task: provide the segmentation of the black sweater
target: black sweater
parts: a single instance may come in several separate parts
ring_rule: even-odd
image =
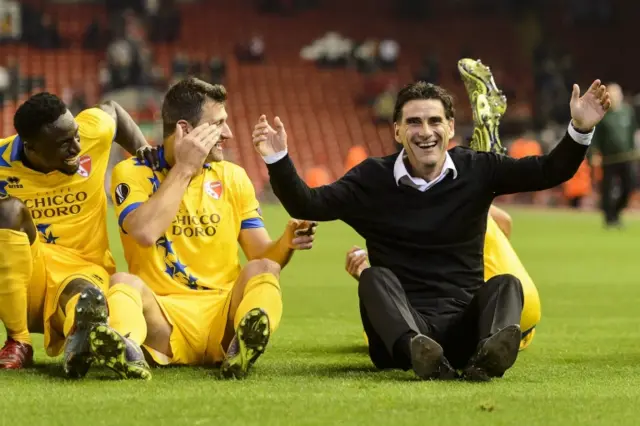
[[[567,133],[554,150],[547,155],[519,159],[457,147],[449,151],[458,173],[456,179],[451,172],[443,180],[424,192],[395,182],[393,169],[398,154],[380,158],[369,158],[355,167],[339,180],[332,184],[312,189],[299,177],[289,155],[268,167],[271,184],[276,195],[291,216],[300,219],[320,221],[342,220],[359,233],[366,241],[371,265],[389,268],[400,280],[412,305],[421,311],[442,313],[457,311],[468,304],[477,288],[484,283],[483,251],[488,211],[495,195],[542,190],[554,187],[568,180],[574,175],[584,158],[588,147],[575,142]]]

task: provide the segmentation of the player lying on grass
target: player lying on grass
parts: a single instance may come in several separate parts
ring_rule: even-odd
[[[535,328],[541,319],[541,311],[539,295],[536,286],[515,252],[509,241],[511,231],[512,219],[505,211],[495,206],[490,207],[484,246],[484,270],[485,282],[496,275],[509,274],[516,276],[522,284],[524,296],[524,304],[520,322],[520,326],[523,331],[520,343],[520,350],[527,348],[531,343],[535,333]],[[370,266],[366,251],[359,247],[355,246],[347,252],[345,269],[354,279],[359,280],[362,271]]]
[[[264,226],[253,185],[242,168],[224,160],[223,147],[233,137],[227,121],[225,87],[190,78],[176,83],[166,94],[162,109],[165,142],[160,151],[161,170],[156,172],[137,159],[124,160],[113,169],[112,194],[129,271],[141,279],[131,283],[113,285],[109,299],[110,323],[117,333],[104,326],[96,331],[91,343],[99,362],[117,370],[126,378],[126,343],[130,340],[143,345],[158,364],[214,364],[222,362],[222,375],[241,379],[265,349],[271,335],[277,328],[283,312],[279,280],[280,271],[289,261],[295,249],[311,249],[315,231],[315,223],[291,220],[281,238],[272,242]],[[249,262],[241,268],[238,252],[238,243]]]
[[[64,346],[64,370],[71,377],[82,377],[91,363],[86,337],[92,325],[106,314],[106,302],[102,290],[107,291],[115,266],[109,247],[106,224],[107,204],[104,181],[113,140],[132,154],[144,150],[149,160],[157,164],[157,152],[150,147],[132,118],[114,101],[83,111],[75,118],[59,98],[49,93],[40,93],[29,98],[15,113],[14,126],[19,134],[0,140],[0,293],[0,319],[7,329],[8,339],[0,353],[0,368],[16,369],[31,365],[33,358],[30,332],[44,333],[45,348],[48,355],[57,356]]]

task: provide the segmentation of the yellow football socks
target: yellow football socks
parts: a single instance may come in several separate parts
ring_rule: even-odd
[[[4,323],[10,337],[19,342],[31,344],[31,340],[29,332],[27,319],[28,311],[27,288],[31,279],[33,267],[30,244],[26,233],[0,228],[0,322]]]
[[[115,284],[109,290],[107,294],[107,298],[109,306],[109,325],[119,333],[124,336],[130,333],[129,338],[139,345],[143,344],[147,336],[147,325],[144,317],[143,310],[142,296],[137,290],[125,284]]]
[[[267,314],[269,318],[270,328],[272,334],[277,328],[282,316],[282,299],[278,277],[270,273],[262,273],[251,278],[246,284],[243,297],[235,314],[234,321],[234,328],[236,330],[242,318],[251,310],[257,308],[263,309]]]

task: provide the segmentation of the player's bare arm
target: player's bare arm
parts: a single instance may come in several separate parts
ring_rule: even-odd
[[[193,176],[200,173],[208,154],[220,136],[220,126],[204,123],[186,135],[181,126],[176,125],[175,142],[175,164],[171,169],[155,194],[147,201],[126,217],[123,223],[123,229],[137,241],[141,246],[148,247],[154,244],[170,226],[176,215],[187,188]]]
[[[290,219],[282,236],[277,240],[273,241],[265,228],[241,229],[239,236],[239,243],[245,255],[249,261],[257,259],[268,259],[277,263],[283,268],[288,264],[295,250],[308,250],[312,248],[317,224],[314,222]]]
[[[144,159],[155,169],[159,168],[159,159],[157,151],[148,143],[142,132],[129,113],[116,102],[109,100],[99,105],[99,108],[104,111],[112,117],[116,123],[116,129],[115,142],[132,155],[135,155]]]
[[[510,215],[505,211],[494,205],[491,205],[489,212],[490,216],[494,219],[500,229],[505,235],[509,239],[511,234],[512,226],[512,220]]]

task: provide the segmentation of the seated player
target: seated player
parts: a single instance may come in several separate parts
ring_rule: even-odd
[[[484,247],[484,266],[485,282],[494,276],[504,274],[512,274],[521,280],[524,296],[524,305],[521,317],[520,326],[523,331],[520,343],[520,350],[524,349],[530,345],[534,335],[536,326],[539,322],[541,316],[540,301],[538,292],[533,281],[522,264],[509,241],[511,229],[511,218],[506,212],[495,206],[491,206],[487,223]],[[345,270],[358,281],[361,273],[369,266],[366,252],[358,247],[354,247],[347,253]]]
[[[0,369],[19,369],[32,363],[34,356],[29,332],[43,333],[47,355],[54,357],[64,350],[64,370],[69,377],[84,377],[91,363],[87,335],[94,325],[106,321],[106,300],[102,290],[106,290],[115,267],[109,248],[106,224],[107,204],[104,182],[111,147],[114,140],[132,154],[144,151],[151,162],[154,152],[130,116],[116,103],[110,102],[83,111],[75,118],[59,98],[49,93],[39,93],[28,99],[15,113],[14,126],[19,134],[0,140],[0,278],[0,319],[7,329],[8,339],[0,353]]]
[[[190,78],[173,85],[165,96],[162,109],[165,143],[159,151],[162,171],[155,172],[137,159],[127,159],[115,166],[112,177],[112,195],[118,218],[121,238],[130,272],[140,278],[134,283],[113,285],[109,301],[111,325],[117,334],[105,327],[99,328],[90,342],[95,353],[105,353],[109,356],[98,356],[99,363],[112,367],[126,356],[122,344],[125,335],[144,346],[156,363],[191,365],[222,363],[221,371],[224,377],[243,378],[266,347],[270,336],[278,326],[283,312],[279,281],[280,270],[288,263],[295,249],[311,249],[315,223],[291,220],[281,238],[273,242],[265,230],[254,188],[245,171],[240,167],[224,160],[223,149],[232,137],[225,107],[227,96],[225,87]],[[238,252],[238,242],[249,262],[241,268]]]

